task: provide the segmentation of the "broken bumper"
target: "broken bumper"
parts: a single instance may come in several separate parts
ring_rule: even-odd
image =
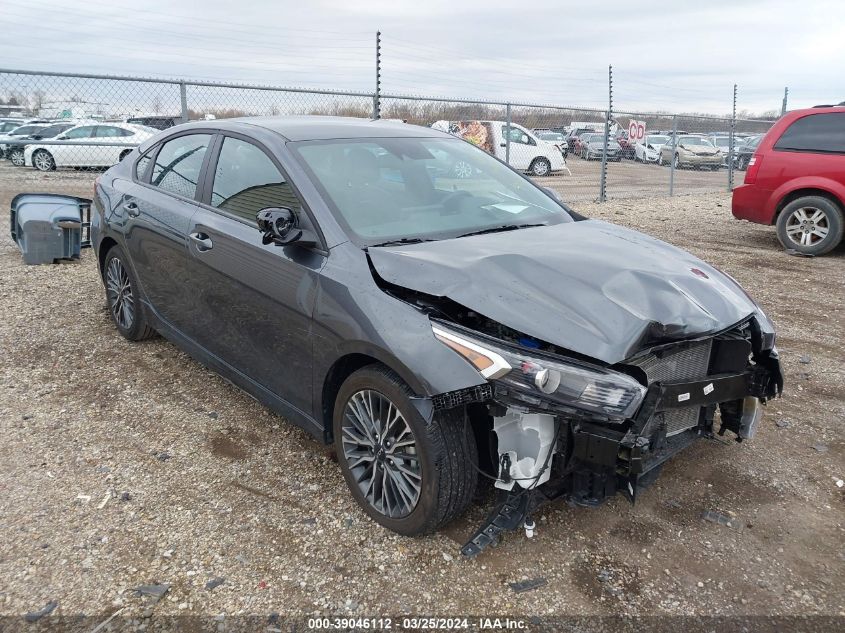
[[[715,414],[718,407],[721,416],[720,435],[729,430],[736,434],[738,441],[753,437],[761,416],[761,404],[779,392],[781,381],[779,363],[775,352],[768,367],[756,366],[747,372],[706,377],[702,380],[655,383],[649,389],[640,411],[626,431],[616,430],[607,425],[586,422],[573,424],[572,443],[572,480],[568,488],[573,501],[586,505],[595,505],[617,492],[621,492],[633,501],[638,491],[652,482],[663,463],[700,437],[712,435]],[[667,434],[666,414],[679,409],[697,409],[698,420],[695,426],[674,434]]]

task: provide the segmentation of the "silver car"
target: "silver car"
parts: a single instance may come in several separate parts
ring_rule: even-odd
[[[581,145],[580,154],[582,159],[586,160],[601,159],[604,149],[604,134],[601,133],[597,134],[584,134],[581,138]],[[607,143],[607,160],[617,162],[621,161],[622,153],[621,147],[617,141],[609,137]]]

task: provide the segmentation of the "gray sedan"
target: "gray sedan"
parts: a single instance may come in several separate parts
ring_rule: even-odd
[[[334,450],[355,502],[376,522],[403,535],[418,535],[438,529],[468,508],[481,477],[492,480],[499,494],[494,510],[461,551],[474,557],[504,530],[532,523],[531,515],[543,503],[559,499],[592,506],[619,492],[632,498],[653,480],[663,463],[700,437],[712,435],[717,407],[722,431],[751,438],[761,415],[759,404],[781,392],[782,384],[772,323],[734,280],[690,254],[635,231],[580,216],[543,189],[481,149],[445,133],[404,123],[327,117],[269,117],[187,123],[157,134],[96,180],[92,236],[110,315],[119,334],[133,342],[159,334]],[[460,179],[441,166],[460,162],[470,167]]]

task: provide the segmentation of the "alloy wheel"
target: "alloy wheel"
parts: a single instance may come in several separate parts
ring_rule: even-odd
[[[33,158],[33,162],[36,168],[42,171],[48,171],[52,169],[54,164],[52,158],[49,153],[44,151],[40,151],[35,154]]]
[[[341,426],[344,457],[356,483],[369,505],[384,516],[396,519],[409,516],[418,503],[422,488],[422,475],[421,464],[413,431],[397,406],[381,393],[370,389],[363,389],[354,393],[347,401]]]
[[[801,207],[792,212],[786,224],[786,234],[790,240],[797,245],[804,246],[813,246],[826,238],[830,230],[829,219],[823,210],[813,207]]]
[[[24,153],[18,150],[11,153],[10,159],[12,164],[15,166],[24,166]]]
[[[106,287],[109,306],[114,320],[122,329],[127,330],[131,328],[134,322],[135,311],[134,300],[128,274],[120,259],[115,257],[109,261],[106,273]]]

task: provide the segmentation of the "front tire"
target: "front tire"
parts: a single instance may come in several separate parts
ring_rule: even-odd
[[[675,154],[674,159],[674,168],[677,170],[681,169],[681,164],[679,154]]]
[[[543,158],[535,158],[530,167],[531,174],[537,177],[548,176],[551,170],[551,164],[547,159]]]
[[[106,255],[103,271],[103,277],[106,293],[106,300],[111,318],[115,326],[122,336],[131,341],[140,341],[151,337],[156,333],[148,324],[140,302],[139,285],[124,253],[119,246],[113,246]]]
[[[343,384],[336,398],[333,421],[334,441],[341,470],[354,499],[369,516],[384,527],[403,535],[414,536],[433,532],[463,512],[472,500],[477,482],[477,448],[462,409],[436,413],[433,420],[427,423],[412,402],[413,392],[393,371],[379,364],[373,364],[356,371]]]
[[[40,149],[32,154],[32,162],[34,167],[40,171],[45,172],[54,170],[56,166],[55,161],[51,154],[46,150]]]
[[[796,199],[784,207],[777,220],[777,236],[784,248],[794,250],[807,255],[822,255],[831,251],[841,242],[845,228],[842,209],[829,199],[819,196],[807,196]]]

